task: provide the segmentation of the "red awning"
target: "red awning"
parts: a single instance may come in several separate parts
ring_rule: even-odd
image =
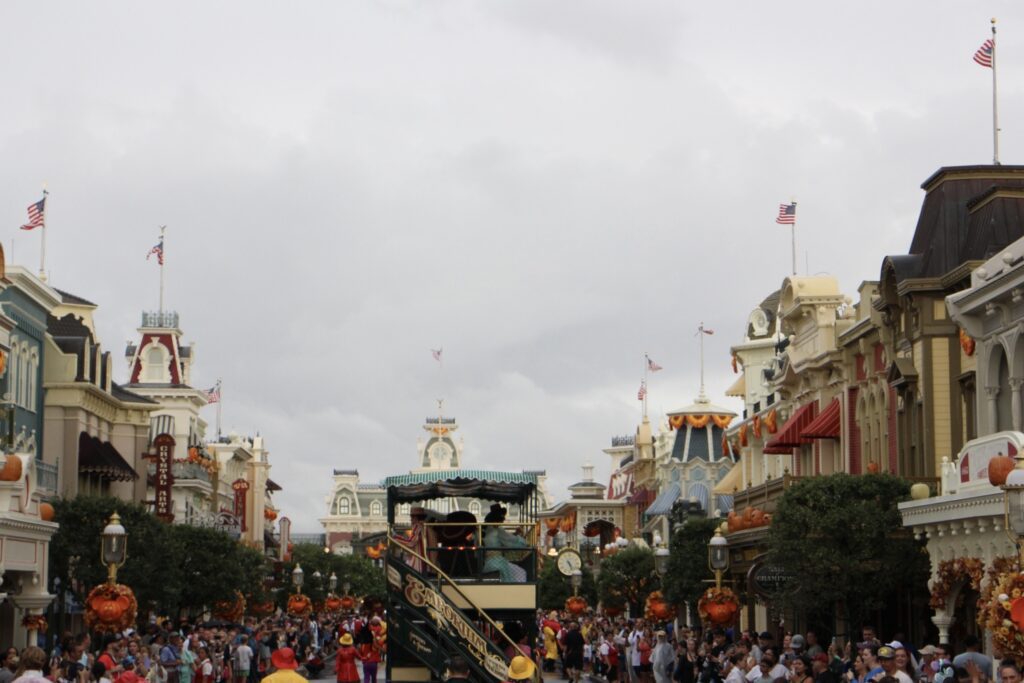
[[[800,432],[800,436],[806,439],[823,439],[827,438],[836,439],[840,438],[840,415],[841,409],[840,402],[837,398],[832,400],[826,408],[804,429]]]
[[[769,441],[765,444],[764,453],[789,453],[792,448],[811,443],[809,439],[802,437],[802,433],[813,421],[817,412],[817,402],[811,402],[797,409],[778,433]]]

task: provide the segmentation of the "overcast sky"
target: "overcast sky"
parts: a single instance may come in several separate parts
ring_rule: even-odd
[[[367,481],[415,467],[415,442],[439,395],[462,426],[468,467],[546,468],[557,500],[589,459],[606,481],[609,437],[635,431],[644,351],[666,368],[650,381],[650,406],[659,413],[690,403],[699,385],[695,330],[701,319],[716,332],[707,340],[709,396],[718,403],[731,381],[728,347],[741,341],[747,315],[790,271],[789,232],[773,222],[779,202],[797,198],[799,269],[834,274],[851,297],[860,281],[877,278],[883,255],[906,252],[923,195],[918,185],[940,166],[991,162],[991,73],[971,60],[998,15],[1003,163],[1023,162],[1024,3],[963,1],[708,3],[608,0],[378,0],[371,2],[4,2],[0,7],[0,217],[0,236],[12,261],[38,268],[39,235],[17,231],[45,180],[50,190],[47,264],[52,284],[97,302],[100,339],[118,358],[118,379],[125,380],[124,342],[136,337],[140,311],[158,307],[158,268],[144,257],[167,223],[167,302],[198,349],[192,383],[205,388],[223,377],[224,429],[266,436],[283,511],[300,531],[318,531],[332,468],[356,467]],[[443,373],[429,350],[444,346]]]

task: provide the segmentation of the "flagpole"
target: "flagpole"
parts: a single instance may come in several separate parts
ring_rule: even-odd
[[[647,412],[648,408],[647,399],[647,386],[649,362],[649,358],[646,351],[644,355],[643,372],[644,372],[643,379],[644,395],[642,405],[642,417],[646,418],[648,413]]]
[[[46,188],[46,182],[43,185],[43,194],[44,200],[41,241],[41,249],[39,277],[41,281],[46,281],[45,265],[46,243],[46,219],[49,208],[47,199],[49,194]]]
[[[705,398],[704,362],[704,328],[703,321],[701,321],[698,332],[700,339],[700,397]]]
[[[993,105],[993,136],[994,154],[993,159],[994,165],[1000,165],[999,156],[999,131],[998,118],[997,95],[997,76],[996,71],[997,65],[996,42],[996,18],[991,18],[992,44],[992,83]]]
[[[160,241],[161,252],[159,261],[160,273],[159,311],[162,316],[164,308],[164,264],[166,251],[164,238],[166,226],[161,226]],[[219,424],[218,426],[218,438],[219,436]]]
[[[218,442],[220,441],[222,430],[221,428],[222,424],[221,420],[222,412],[221,414],[222,398],[222,383],[220,378],[216,384],[218,399],[217,403],[216,422],[216,433]]]
[[[793,223],[791,225],[791,240],[792,274],[797,275],[796,260],[796,246],[795,235],[796,213],[795,214],[796,201],[792,199],[791,204],[793,205],[794,209]]]

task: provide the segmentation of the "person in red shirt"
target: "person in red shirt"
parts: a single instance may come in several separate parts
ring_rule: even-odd
[[[336,655],[336,681],[339,683],[360,683],[359,674],[355,662],[359,655],[353,644],[352,634],[346,633],[339,640],[340,647],[338,649]]]
[[[130,656],[126,656],[121,662],[122,673],[113,678],[114,683],[140,683],[144,680],[135,672],[135,662],[134,658]]]
[[[120,643],[116,638],[112,637],[107,643],[103,653],[99,656],[97,660],[105,665],[107,674],[112,680],[116,678],[124,671],[120,665],[120,654],[119,649]]]

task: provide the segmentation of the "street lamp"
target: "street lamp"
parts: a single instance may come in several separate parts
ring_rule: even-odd
[[[101,561],[108,566],[108,583],[114,585],[117,581],[117,569],[125,564],[127,556],[127,534],[125,528],[121,523],[118,513],[113,512],[101,534]]]
[[[292,573],[292,584],[296,587],[297,593],[301,594],[301,589],[303,584],[304,578],[304,573],[300,565],[297,563]]]
[[[342,589],[343,587],[343,593],[348,596],[351,586],[350,582],[346,580],[343,584]]]
[[[338,578],[333,570],[328,580],[329,584],[330,592],[333,593],[336,589],[338,581]]]
[[[1024,535],[1024,456],[1017,455],[1015,468],[1009,472],[1002,487],[1004,491],[1005,507],[1005,527],[1008,534],[1017,547],[1019,553],[1024,557],[1024,547],[1021,542]]]
[[[715,574],[716,588],[721,588],[721,584],[722,574],[728,570],[730,562],[729,556],[728,543],[727,539],[721,535],[720,529],[716,529],[715,533],[709,543],[709,567]]]
[[[317,583],[318,586],[322,578],[322,576],[319,570],[315,570],[312,576],[312,577]]]
[[[570,578],[571,584],[573,588],[573,592],[574,596],[578,595],[578,591],[581,586],[582,582],[582,573],[581,569],[575,569],[572,573]]]
[[[656,549],[654,554],[655,558],[655,567],[657,572],[660,576],[664,577],[668,570],[668,565],[670,553],[669,548],[662,546]]]

